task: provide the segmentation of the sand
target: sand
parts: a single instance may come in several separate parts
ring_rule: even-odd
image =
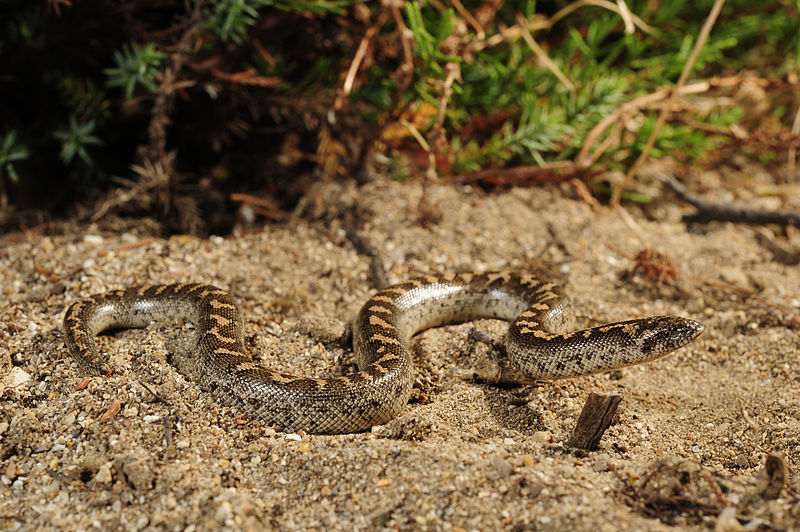
[[[670,198],[647,206],[594,212],[566,186],[508,190],[488,194],[470,187],[433,187],[428,193],[435,217],[427,228],[418,223],[419,185],[381,181],[357,189],[353,184],[325,184],[313,189],[291,222],[249,230],[232,237],[153,239],[141,223],[57,224],[48,230],[5,236],[0,254],[3,302],[0,308],[0,528],[79,530],[595,530],[788,530],[800,528],[800,484],[796,477],[800,447],[800,333],[789,315],[765,304],[800,313],[800,268],[764,242],[797,247],[778,230],[716,223],[689,230],[679,217],[692,209]],[[186,323],[165,324],[100,336],[98,343],[116,372],[110,377],[85,379],[66,351],[60,326],[66,306],[82,296],[135,284],[202,281],[229,289],[240,303],[246,320],[246,343],[264,364],[295,373],[324,376],[354,371],[353,355],[337,341],[370,293],[370,259],[358,253],[346,236],[342,221],[345,210],[356,209],[363,221],[361,237],[379,251],[390,282],[421,273],[525,268],[543,260],[564,276],[580,328],[648,315],[678,314],[702,321],[708,329],[700,339],[663,359],[608,374],[525,386],[497,386],[457,379],[451,370],[484,366],[491,348],[471,338],[473,327],[499,340],[507,325],[495,320],[430,329],[412,342],[418,369],[414,398],[398,418],[367,433],[333,436],[289,434],[266,427],[221,404],[170,365],[171,353],[185,353],[193,331]],[[564,447],[589,392],[623,396],[617,417],[593,453]],[[648,248],[670,256],[680,274],[678,281],[658,283],[634,268],[636,254]],[[786,480],[770,495],[765,463],[786,465]],[[708,283],[724,283],[758,295],[758,301]]]

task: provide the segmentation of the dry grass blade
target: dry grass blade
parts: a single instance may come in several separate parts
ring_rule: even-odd
[[[552,72],[569,91],[574,91],[576,86],[569,80],[550,57],[546,53],[542,47],[536,42],[527,27],[527,20],[520,14],[517,19],[519,27],[522,29],[522,37],[540,61],[544,64],[546,68]]]

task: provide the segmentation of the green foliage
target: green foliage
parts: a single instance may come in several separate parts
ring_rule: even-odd
[[[154,43],[148,43],[141,48],[135,46],[125,45],[122,49],[114,53],[114,60],[116,67],[107,69],[104,71],[108,78],[106,83],[106,87],[124,87],[125,98],[130,99],[137,85],[144,87],[148,92],[154,92],[157,87],[155,80],[160,72],[159,68],[166,57],[164,53],[158,50]]]
[[[70,164],[76,155],[82,160],[85,165],[91,167],[93,163],[91,158],[87,150],[87,146],[99,146],[103,144],[102,141],[93,134],[95,127],[95,122],[91,121],[81,124],[79,124],[74,117],[70,117],[69,123],[66,129],[59,130],[54,133],[54,137],[62,143],[60,157],[65,164]]]
[[[645,23],[628,32],[614,2],[586,3],[549,25],[557,11],[575,2],[462,2],[479,21],[484,35],[449,2],[418,0],[401,3],[342,0],[225,0],[197,3],[98,0],[94,2],[16,2],[4,7],[0,19],[0,53],[4,59],[0,137],[0,174],[10,180],[49,177],[68,190],[77,184],[108,188],[111,175],[124,175],[141,147],[149,145],[161,124],[167,151],[176,155],[174,166],[190,181],[216,167],[232,176],[264,175],[255,169],[277,152],[315,154],[296,164],[330,164],[342,176],[363,162],[381,128],[406,118],[430,142],[441,102],[446,101],[444,118],[432,144],[442,171],[468,172],[488,166],[539,165],[574,159],[597,124],[626,103],[676,83],[714,0],[626,0],[629,10]],[[729,0],[700,54],[691,78],[709,78],[745,72],[764,77],[796,77],[800,68],[800,4],[795,0]],[[724,97],[725,104],[706,111],[675,113],[659,135],[652,157],[702,157],[731,139],[687,126],[688,119],[723,129],[735,124],[747,128],[761,120],[735,106],[734,88],[715,89],[703,98]],[[626,169],[641,151],[654,125],[659,103],[625,114],[593,142],[593,147],[608,139],[597,166]],[[798,105],[793,91],[769,87],[769,123],[788,130]],[[132,98],[158,90],[168,52],[175,56],[176,78],[167,92],[169,105],[153,107],[153,98]],[[519,34],[519,16],[527,18],[531,36],[569,83],[562,82]],[[382,140],[399,161],[417,141],[396,133]],[[333,110],[346,78],[352,85],[348,102]],[[785,156],[761,152],[759,158],[778,161]],[[412,48],[413,64],[407,64],[406,45]],[[242,184],[230,178],[224,186]]]
[[[305,11],[317,14],[344,14],[342,7],[352,3],[356,0],[222,0],[213,2],[206,12],[205,27],[209,30],[222,42],[231,42],[241,45],[245,40],[249,31],[258,21],[260,11],[268,7],[273,7],[284,10]]]
[[[18,181],[18,175],[14,167],[14,162],[25,160],[30,156],[30,152],[24,145],[17,142],[17,130],[10,130],[3,138],[2,143],[0,143],[0,175],[5,174],[13,181]]]
[[[462,82],[456,85],[448,106],[446,130],[452,146],[450,156],[454,172],[473,171],[487,165],[541,164],[574,158],[592,128],[622,103],[675,82],[685,65],[712,3],[686,0],[654,4],[642,0],[627,3],[633,12],[651,26],[647,31],[637,27],[633,33],[626,33],[622,17],[606,8],[586,5],[569,15],[547,32],[533,33],[550,58],[574,85],[574,91],[567,88],[541,63],[522,39],[506,39],[502,44],[484,49],[462,65]],[[778,72],[797,67],[800,48],[800,20],[780,10],[786,2],[773,2],[771,8],[755,8],[741,0],[728,4],[728,16],[721,16],[695,62],[694,75],[699,77],[725,74],[732,64],[744,66],[743,57],[748,55],[751,63],[764,65],[762,60],[749,55],[757,42],[762,56],[771,58],[779,65]],[[454,32],[454,13],[433,9],[420,2],[406,5],[408,23],[418,48],[417,81],[406,99],[434,102],[444,74],[440,66],[447,38]],[[700,157],[724,140],[684,125],[668,123],[660,134],[651,157]],[[623,169],[641,152],[654,125],[656,113],[648,113],[624,125],[621,141],[605,153],[599,163]],[[718,126],[729,126],[742,113],[734,108],[723,113],[716,112],[694,118]],[[497,20],[516,21],[516,5],[503,7],[497,14]],[[531,4],[526,4],[525,12],[532,15]],[[797,16],[798,5],[789,8]],[[500,121],[485,118],[500,117]]]
[[[258,9],[271,5],[272,0],[223,0],[213,3],[207,15],[206,27],[213,32],[220,41],[224,42],[231,41],[240,45],[244,40],[250,27],[254,26],[258,19]]]
[[[460,62],[460,58],[443,54],[439,50],[444,41],[450,36],[455,28],[457,21],[452,10],[448,10],[440,14],[436,14],[427,21],[423,19],[421,8],[417,3],[410,2],[405,5],[409,25],[417,45],[422,69],[429,70],[441,74],[443,71],[437,61],[449,61]]]
[[[388,110],[392,102],[393,95],[397,88],[397,84],[389,77],[384,69],[376,65],[369,68],[367,75],[367,79],[358,89],[351,94],[351,100],[355,102],[365,102],[374,106],[382,110]]]

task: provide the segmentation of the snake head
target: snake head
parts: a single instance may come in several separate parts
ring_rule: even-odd
[[[657,356],[664,355],[688,344],[704,332],[705,326],[698,322],[687,318],[672,316],[656,316],[639,320],[640,331],[642,346],[642,352]]]

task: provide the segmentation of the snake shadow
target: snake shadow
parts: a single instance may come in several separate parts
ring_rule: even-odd
[[[546,430],[540,411],[529,406],[529,395],[536,392],[536,385],[514,385],[483,383],[477,383],[473,385],[479,386],[483,393],[485,402],[491,415],[500,426],[527,435],[531,435],[540,431]]]

